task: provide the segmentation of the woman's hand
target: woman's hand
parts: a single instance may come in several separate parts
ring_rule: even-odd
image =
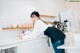
[[[18,34],[18,37],[21,41],[23,38],[24,34],[20,34],[19,36]]]

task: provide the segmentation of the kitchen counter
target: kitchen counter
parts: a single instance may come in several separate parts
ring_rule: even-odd
[[[64,50],[68,53],[80,53],[80,44],[74,45],[76,44],[69,45],[64,45],[66,44],[62,45],[56,48],[61,49],[66,49]]]
[[[66,44],[59,46],[58,49],[80,49],[80,44],[74,45],[76,44],[67,45]]]
[[[51,46],[49,47],[47,43],[47,37],[45,36],[40,36],[38,37],[30,38],[26,38],[22,40],[18,39],[19,38],[11,39],[0,40],[0,51],[4,51],[3,50],[5,51],[5,49],[14,48],[16,48],[15,52],[16,51],[15,53],[26,53],[24,52],[29,53],[53,53],[54,52],[52,47]]]
[[[69,42],[69,44],[67,43],[67,44],[61,45],[61,46],[57,47],[58,49],[64,49],[67,50],[67,53],[80,53],[80,34],[73,34],[73,35],[69,33],[68,36],[71,36],[72,35],[73,38],[73,40],[71,41],[71,38],[69,37],[70,39],[69,40],[67,39],[68,41],[70,40],[71,42]],[[67,37],[68,38],[68,37]]]
[[[30,38],[21,39],[23,40],[19,39],[17,38],[19,37],[17,37],[13,39],[6,39],[0,40],[0,47],[2,47],[8,45],[19,43],[23,42],[27,41],[26,42],[35,40],[39,39],[46,38],[46,36],[42,36],[38,37]]]

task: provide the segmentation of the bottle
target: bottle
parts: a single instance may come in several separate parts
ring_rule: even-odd
[[[19,25],[17,25],[17,28],[19,28]]]
[[[23,24],[23,28],[25,28],[25,24]]]
[[[26,29],[28,27],[28,23],[26,23]]]
[[[31,22],[31,27],[33,27],[33,22]]]
[[[20,28],[24,28],[23,25],[23,23]]]
[[[11,28],[13,28],[13,25],[11,25]]]
[[[30,28],[31,27],[31,23],[27,23],[30,25],[28,27]]]

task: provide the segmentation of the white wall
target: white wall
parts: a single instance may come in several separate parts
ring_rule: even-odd
[[[76,27],[77,33],[80,33],[80,2],[66,2],[66,10],[72,9],[74,13],[74,18],[71,20],[75,19]]]
[[[76,28],[75,25],[76,27],[75,22],[75,21],[74,17],[75,19],[74,15],[74,11],[69,9],[69,10],[64,11],[60,13],[61,22],[64,22],[64,20],[68,20],[67,25],[67,30],[73,32],[75,32]]]
[[[11,25],[23,24],[24,23],[30,21],[30,17],[29,17],[31,12],[35,10],[39,11],[41,15],[42,14],[54,15],[58,16],[59,12],[66,10],[65,9],[65,1],[63,0],[34,0],[36,1],[30,0],[0,0],[0,28],[7,27]],[[12,38],[16,36],[16,34],[17,36],[19,32],[20,34],[20,30],[7,30],[3,31],[5,30],[0,30],[0,39]]]

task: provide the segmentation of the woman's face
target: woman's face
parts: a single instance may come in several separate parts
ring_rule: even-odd
[[[38,19],[39,18],[35,15],[32,15],[32,18],[33,22],[37,21]]]

